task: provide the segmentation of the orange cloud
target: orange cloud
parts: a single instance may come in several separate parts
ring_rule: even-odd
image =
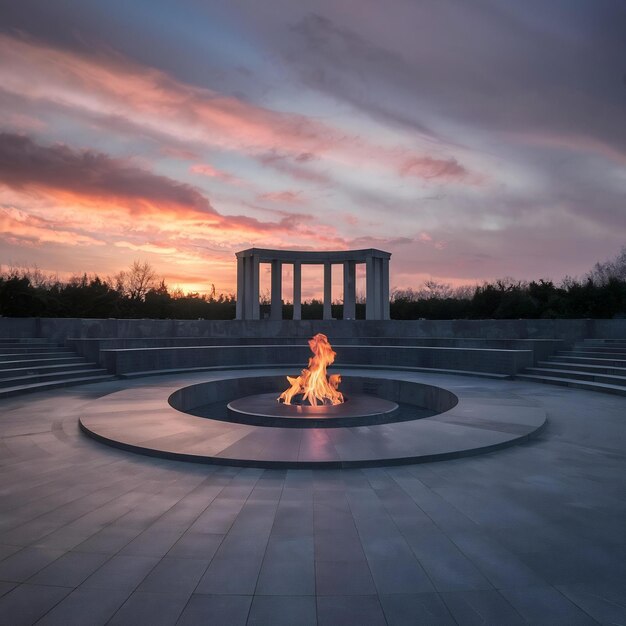
[[[14,207],[0,208],[0,238],[18,245],[37,245],[45,243],[59,244],[73,246],[103,246],[104,242],[91,236],[62,228],[58,223],[32,216]]]

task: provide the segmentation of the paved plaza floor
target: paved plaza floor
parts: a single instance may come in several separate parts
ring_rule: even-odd
[[[548,426],[532,441],[479,456],[399,467],[322,470],[231,468],[156,459],[111,448],[88,438],[77,428],[82,409],[96,398],[147,382],[143,380],[94,384],[0,401],[0,624],[139,624],[284,625],[517,624],[626,624],[626,398],[526,382],[464,379],[483,393],[545,408]],[[433,375],[432,382],[445,387],[450,378]]]

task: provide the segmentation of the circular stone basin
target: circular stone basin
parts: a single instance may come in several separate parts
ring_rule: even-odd
[[[236,399],[227,404],[227,411],[234,422],[265,426],[309,428],[355,426],[382,423],[390,420],[399,409],[398,403],[378,397],[361,394],[353,394],[342,403],[335,405],[288,405],[277,401],[276,393],[258,394]]]
[[[332,428],[365,426],[423,419],[448,410],[457,405],[458,399],[454,393],[442,388],[422,383],[393,379],[379,379],[362,376],[348,376],[342,378],[341,389],[348,401],[339,405],[310,406],[284,405],[277,400],[286,383],[284,376],[260,376],[205,382],[180,388],[168,397],[169,405],[184,413],[216,420],[265,427]]]

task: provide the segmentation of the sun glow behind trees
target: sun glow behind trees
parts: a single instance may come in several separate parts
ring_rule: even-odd
[[[236,295],[217,293],[213,285],[207,294],[168,287],[147,261],[134,261],[128,269],[110,277],[83,274],[63,281],[36,268],[7,268],[0,272],[0,315],[19,317],[41,316],[48,317],[143,317],[179,319],[234,319]],[[509,278],[455,288],[431,279],[416,289],[393,289],[391,296],[391,319],[566,318],[608,318],[626,316],[626,247],[613,259],[597,263],[584,278],[567,277],[559,285],[549,280],[521,281]],[[322,318],[322,301],[311,299],[302,303],[302,319]],[[342,304],[333,303],[332,307],[333,317],[342,318]],[[356,306],[358,320],[364,318],[364,305],[361,300]],[[283,304],[283,318],[290,319],[292,304]],[[261,314],[269,313],[269,305],[261,303]]]

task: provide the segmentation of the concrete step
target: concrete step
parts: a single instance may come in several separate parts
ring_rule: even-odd
[[[561,362],[596,365],[611,367],[626,367],[626,360],[624,359],[607,358],[587,357],[561,355],[553,358]]]
[[[620,345],[626,348],[626,339],[585,339],[583,342],[586,346],[587,344],[592,345],[608,345],[606,346],[615,345]]]
[[[586,358],[610,358],[617,359],[626,360],[626,352],[609,352],[587,351],[581,351],[571,350],[569,351],[561,351],[557,352],[554,356],[558,358],[562,356],[574,356]]]
[[[596,346],[580,345],[575,345],[571,351],[578,352],[584,352],[609,353],[609,354],[616,353],[626,353],[626,346],[610,346],[600,345]]]
[[[571,371],[592,372],[599,374],[604,374],[622,376],[626,376],[626,367],[610,367],[599,365],[580,364],[563,362],[561,361],[541,361],[537,363],[537,367],[565,370]]]
[[[27,360],[41,358],[52,358],[63,357],[69,355],[75,355],[76,353],[68,349],[57,349],[53,351],[39,351],[32,353],[5,354],[0,352],[0,362],[12,361]]]
[[[42,358],[23,360],[5,361],[0,363],[0,370],[10,370],[18,368],[34,367],[48,365],[56,365],[84,363],[86,362],[83,357],[71,356],[66,357]]]
[[[519,380],[525,380],[533,382],[563,386],[574,388],[626,396],[626,387],[618,385],[614,385],[596,382],[578,380],[570,378],[552,376],[525,374],[519,374],[514,377]]]
[[[0,345],[15,343],[24,344],[33,344],[40,343],[47,344],[51,342],[46,338],[26,338],[4,337],[0,337]]]
[[[0,399],[30,393],[83,384],[91,384],[110,381],[117,378],[112,375],[104,375],[102,376],[93,376],[72,378],[59,381],[52,381],[32,384],[22,385],[0,389]]]
[[[579,380],[585,380],[624,386],[626,389],[626,376],[621,376],[601,374],[592,372],[564,370],[548,368],[533,367],[528,369],[523,373],[544,376],[559,376]]]
[[[57,353],[64,352],[62,353],[73,352],[71,349],[55,346],[24,347],[14,347],[8,348],[4,346],[0,346],[0,356],[5,357],[5,356],[22,355],[31,355]]]
[[[0,340],[0,347],[5,346],[14,346],[35,347],[43,345],[62,345],[64,344],[55,341],[51,341],[47,339],[32,339],[27,341],[16,338],[4,338]]]
[[[94,362],[85,363],[82,359],[79,363],[68,364],[46,365],[18,367],[19,368],[0,370],[0,380],[10,377],[52,373],[63,371],[79,371],[88,368],[100,367]]]
[[[77,370],[63,370],[52,373],[19,375],[7,378],[0,379],[0,390],[3,388],[30,385],[37,383],[74,379],[78,376],[84,378],[108,375],[106,369],[93,367]]]

